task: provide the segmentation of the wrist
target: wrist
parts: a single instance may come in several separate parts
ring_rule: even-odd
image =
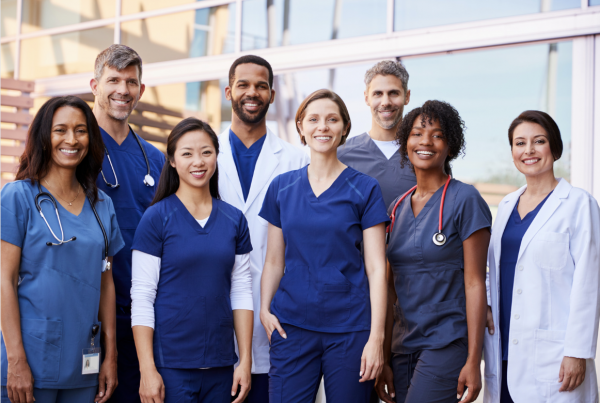
[[[383,344],[385,337],[383,333],[373,332],[371,332],[369,339],[371,342],[383,345]]]
[[[246,357],[244,358],[240,358],[239,365],[239,367],[241,367],[250,371],[252,365],[252,361],[250,357]]]
[[[157,370],[154,362],[143,362],[145,363],[140,362],[140,372],[142,376],[145,374],[156,372]]]
[[[470,365],[479,366],[481,363],[481,357],[477,358],[477,357],[468,356],[467,360],[465,365]]]
[[[8,364],[15,365],[19,364],[24,362],[27,363],[27,358],[24,350],[21,346],[21,349],[17,349],[18,351],[9,352],[8,348],[7,350],[6,348],[6,356]]]

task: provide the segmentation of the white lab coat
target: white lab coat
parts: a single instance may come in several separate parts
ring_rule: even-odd
[[[540,210],[522,239],[515,271],[510,327],[507,384],[514,403],[598,402],[598,389],[594,359],[596,353],[600,307],[600,215],[597,201],[585,191],[571,186],[567,181],[560,179],[559,183]],[[499,309],[501,239],[508,220],[525,187],[504,197],[500,204],[492,232],[488,256],[488,304],[492,307],[496,332],[490,336],[486,328],[484,340],[485,378],[484,403],[498,403],[500,398],[502,367]],[[572,392],[558,392],[561,385],[558,380],[561,363],[564,356],[587,359],[585,381]]]
[[[219,154],[218,158],[219,176],[219,190],[221,198],[226,202],[241,210],[247,218],[253,250],[250,254],[250,265],[252,277],[254,316],[254,324],[252,348],[252,372],[257,374],[268,373],[270,367],[269,354],[269,342],[265,331],[260,321],[260,286],[267,245],[267,221],[258,216],[263,204],[264,198],[271,181],[277,176],[286,172],[302,168],[309,163],[309,156],[300,149],[279,138],[268,129],[265,141],[257,161],[247,200],[244,201],[243,194],[229,139],[229,128],[219,135]]]

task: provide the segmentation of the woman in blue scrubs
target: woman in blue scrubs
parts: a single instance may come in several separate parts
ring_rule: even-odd
[[[91,110],[85,102],[75,97],[52,98],[40,108],[32,123],[15,182],[5,185],[1,192],[1,240],[2,263],[1,274],[2,338],[1,345],[2,399],[13,403],[104,402],[110,397],[117,383],[115,332],[115,292],[110,261],[123,245],[112,202],[95,184],[102,163],[104,146],[98,125]],[[101,337],[104,359],[100,367],[99,355],[84,356],[84,350],[100,346]]]
[[[385,276],[385,226],[388,220],[380,188],[376,180],[341,163],[337,158],[337,149],[347,138],[351,125],[346,106],[338,95],[328,90],[318,90],[305,99],[296,114],[297,128],[304,144],[309,144],[312,162],[307,167],[280,175],[273,180],[267,192],[260,215],[269,223],[267,252],[261,285],[261,319],[271,343],[269,382],[270,403],[292,402],[297,403],[314,402],[321,378],[325,376],[325,389],[328,402],[368,402],[374,382],[382,367],[386,293]],[[364,247],[364,261],[361,253],[361,243]]]
[[[252,249],[247,222],[241,211],[219,199],[217,157],[219,150],[218,138],[209,125],[195,118],[188,118],[179,123],[169,135],[167,146],[167,160],[164,165],[153,204],[146,211],[136,231],[132,247],[132,327],[141,370],[140,398],[143,403],[173,402],[184,403],[241,403],[250,389],[253,316],[252,283],[248,256]],[[239,364],[235,371],[233,366],[238,362],[234,344],[234,328],[239,349]]]
[[[449,104],[438,101],[427,101],[423,106],[408,113],[400,127],[397,134],[403,164],[410,162],[414,168],[418,184],[405,195],[400,195],[391,205],[389,211],[394,223],[390,236],[387,254],[391,269],[387,326],[386,351],[392,351],[391,362],[386,363],[383,374],[378,380],[378,392],[383,401],[401,403],[456,402],[460,400],[473,403],[481,389],[480,367],[486,310],[486,252],[490,238],[491,214],[488,206],[474,187],[451,178],[451,161],[464,153],[464,123],[455,109]],[[388,393],[381,387],[387,385]]]

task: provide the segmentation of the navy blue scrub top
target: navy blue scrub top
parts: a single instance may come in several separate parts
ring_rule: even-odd
[[[120,186],[116,189],[108,187],[104,181],[102,175],[98,175],[97,186],[112,198],[125,246],[113,259],[113,273],[116,295],[117,306],[130,307],[131,303],[130,291],[131,287],[131,246],[135,232],[143,214],[150,204],[154,196],[165,160],[164,154],[152,145],[138,136],[146,152],[150,166],[151,175],[155,182],[155,186],[146,186],[143,182],[147,172],[147,166],[142,152],[131,131],[120,146],[106,131],[101,128],[104,143],[110,155]],[[111,166],[105,154],[102,169],[108,183],[115,184],[115,180]]]
[[[336,333],[369,330],[371,322],[370,297],[364,262],[360,247],[363,240],[363,230],[389,221],[378,184],[376,180],[349,167],[344,170],[327,190],[316,198],[308,180],[307,167],[279,175],[270,184],[259,215],[270,223],[282,229],[285,242],[285,271],[271,305],[271,312],[282,322],[313,331]]]
[[[245,201],[247,199],[250,189],[256,164],[266,138],[266,134],[254,143],[248,149],[244,144],[230,128],[229,134],[233,157],[235,163],[243,193],[244,199]]]
[[[248,254],[252,249],[247,222],[241,211],[222,201],[213,198],[211,214],[204,227],[199,224],[174,193],[152,206],[146,211],[137,229],[132,248],[162,259],[155,303],[154,359],[157,367],[188,369],[229,366],[237,362],[234,344],[233,316],[230,298],[232,271],[236,255]]]
[[[508,220],[501,239],[500,272],[500,331],[502,343],[502,359],[506,361],[508,357],[510,321],[512,305],[512,296],[514,283],[515,269],[522,239],[541,208],[544,204],[552,192],[534,209],[522,219],[518,212],[518,200]]]
[[[27,359],[37,388],[61,389],[91,387],[98,384],[98,374],[82,375],[82,350],[90,347],[92,325],[97,324],[101,290],[101,278],[105,246],[103,234],[87,197],[80,215],[75,215],[66,210],[57,199],[57,205],[65,240],[75,236],[76,240],[57,246],[47,246],[46,242],[57,242],[36,208],[34,198],[39,193],[37,182],[32,185],[29,179],[6,184],[0,193],[1,199],[1,240],[22,248],[19,272],[20,282],[17,290],[21,322],[22,340]],[[124,246],[111,199],[100,190],[95,208],[103,224],[109,243],[108,256],[113,256]],[[49,202],[41,202],[42,211],[56,235],[60,238],[60,228],[53,205]],[[5,342],[2,336],[1,345],[1,362],[2,386],[7,384],[7,363]],[[100,331],[95,338],[95,346],[100,346]],[[44,193],[49,191],[42,186]]]
[[[444,186],[440,187],[431,197],[415,219],[412,208],[411,195],[407,196],[396,210],[396,220],[387,250],[387,256],[392,268],[398,301],[394,308],[395,319],[392,342],[392,352],[402,354],[407,354],[426,349],[435,349],[444,347],[456,340],[467,336],[466,307],[465,300],[463,242],[479,229],[491,227],[492,217],[489,207],[474,187],[452,179],[447,189],[443,214],[443,232],[448,239],[443,246],[436,246],[431,239],[438,230],[440,202]],[[390,207],[389,214],[393,206],[394,202]]]
[[[416,184],[416,177],[409,164],[402,168],[400,164],[401,156],[397,151],[389,160],[387,158],[366,132],[362,134],[348,139],[345,144],[338,148],[338,157],[341,162],[359,171],[372,177],[377,180],[381,188],[385,205],[389,206],[394,199],[399,195],[403,194]]]

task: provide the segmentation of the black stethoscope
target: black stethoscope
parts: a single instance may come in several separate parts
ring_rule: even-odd
[[[40,183],[38,181],[38,193],[35,197],[35,205],[45,223],[55,239],[59,243],[46,242],[46,246],[59,246],[72,241],[76,241],[76,237],[74,236],[66,240],[64,238],[64,233],[60,217],[59,215],[57,203],[55,199],[50,193],[42,191]],[[57,237],[44,215],[40,204],[45,201],[49,201],[54,207],[61,233],[61,238]],[[102,272],[106,270],[110,270],[110,264],[108,261],[108,251],[109,245],[107,236],[104,227],[98,214],[94,206],[89,198],[90,205],[103,234],[105,248],[104,251],[104,256]]]
[[[133,130],[129,125],[130,130],[137,142],[143,154],[147,168],[147,173],[143,181],[145,185],[150,187],[154,186],[155,182],[151,174],[149,162],[144,148],[137,134]],[[105,147],[105,152],[114,175],[116,183],[112,184],[107,181],[102,170],[101,173],[103,179],[107,186],[117,189],[120,185],[113,165],[107,148]]]
[[[445,244],[448,238],[444,235],[442,231],[443,225],[443,210],[446,192],[451,179],[449,174],[443,190],[440,206],[438,231],[434,234],[432,239],[434,244],[438,246],[441,246]],[[418,187],[416,185],[410,189],[397,201],[392,210],[391,218],[391,222],[386,231],[387,242],[389,242],[390,235],[392,232],[395,221],[395,213],[397,208],[404,199]]]

